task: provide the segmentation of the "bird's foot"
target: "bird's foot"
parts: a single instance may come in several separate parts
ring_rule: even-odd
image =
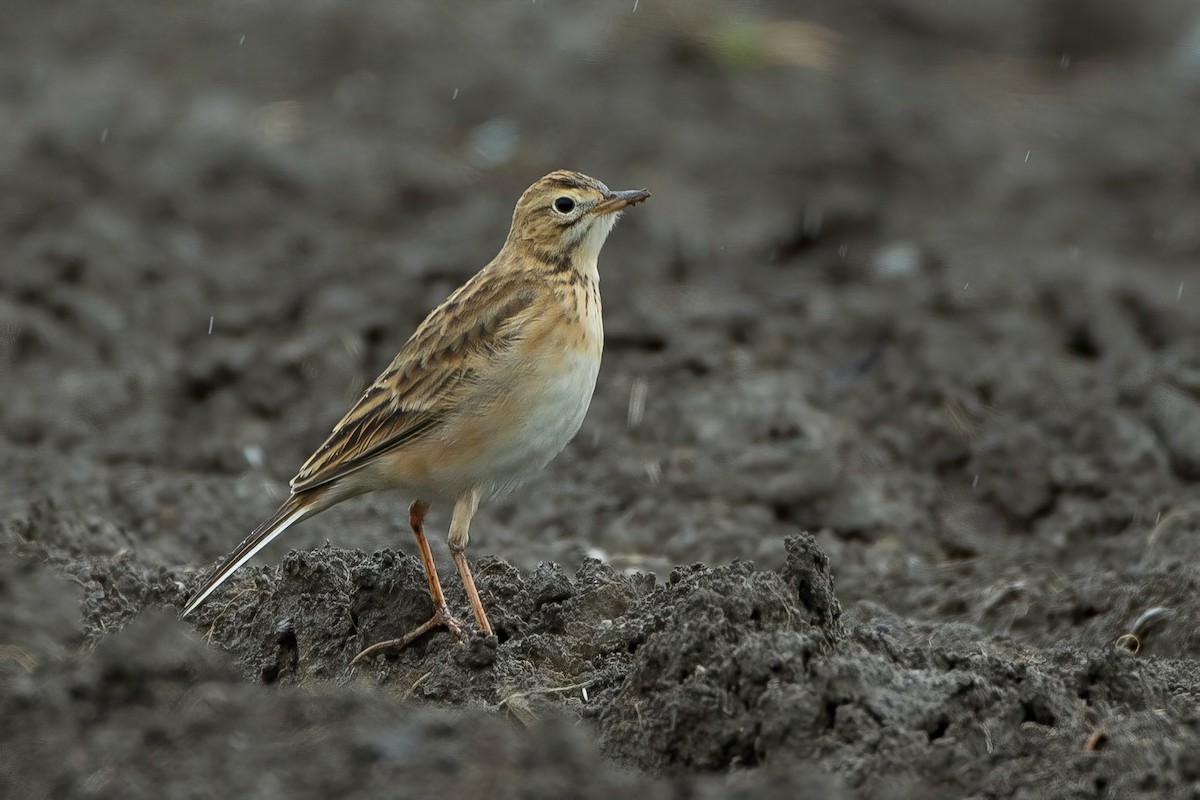
[[[446,628],[459,639],[463,638],[463,625],[458,619],[451,615],[445,604],[435,605],[434,613],[431,618],[420,626],[401,637],[376,643],[365,648],[354,657],[350,663],[351,666],[368,657],[383,650],[392,649],[403,649],[420,637],[432,630],[442,627]]]

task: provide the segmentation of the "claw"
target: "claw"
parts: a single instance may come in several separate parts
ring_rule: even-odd
[[[382,641],[369,646],[358,653],[350,662],[350,666],[354,666],[358,662],[378,652],[389,649],[402,649],[430,631],[440,627],[445,627],[454,635],[461,640],[464,636],[462,623],[450,614],[445,604],[435,607],[433,616],[427,621],[402,637],[394,639]]]

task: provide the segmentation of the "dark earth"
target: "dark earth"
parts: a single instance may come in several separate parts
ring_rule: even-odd
[[[0,795],[4,798],[642,797],[647,798],[1200,798],[1200,12],[1187,0],[741,2],[681,1],[437,3],[396,0],[87,3],[7,0],[0,38]],[[288,478],[431,308],[497,252],[520,190],[559,166],[655,194],[617,227],[601,259],[607,335],[604,367],[584,430],[538,481],[481,511],[469,550],[498,636],[431,634],[405,650],[350,664],[362,647],[420,624],[430,611],[402,496],[365,496],[303,524],[264,551],[186,622],[176,617],[192,586],[284,497]],[[434,508],[430,525],[452,608],[471,618],[443,542],[447,508]]]

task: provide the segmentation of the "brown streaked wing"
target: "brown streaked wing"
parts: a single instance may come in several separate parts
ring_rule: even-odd
[[[437,431],[448,414],[471,392],[478,362],[508,349],[523,337],[529,309],[535,302],[538,287],[524,274],[505,275],[485,269],[460,288],[426,318],[393,361],[335,427],[321,447],[307,460],[290,484],[293,494],[325,484],[363,467],[379,455],[423,438]]]

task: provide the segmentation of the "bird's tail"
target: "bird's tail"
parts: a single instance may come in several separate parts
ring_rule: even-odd
[[[295,494],[282,504],[275,514],[265,521],[234,549],[218,567],[212,571],[189,600],[180,617],[185,617],[197,608],[205,599],[261,549],[295,523],[324,509],[328,505],[321,503],[325,488]]]

